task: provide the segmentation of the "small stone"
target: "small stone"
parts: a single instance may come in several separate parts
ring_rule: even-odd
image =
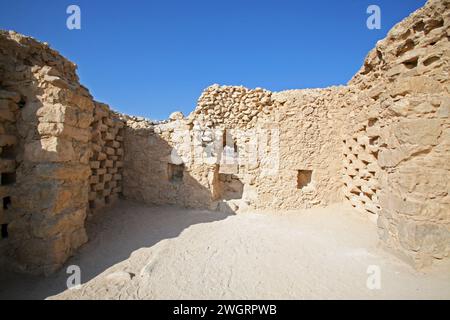
[[[180,120],[184,119],[184,116],[182,112],[178,111],[174,112],[169,116],[170,121],[171,120]]]

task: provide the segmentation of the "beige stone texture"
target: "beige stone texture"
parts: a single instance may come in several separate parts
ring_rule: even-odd
[[[93,99],[88,90],[79,83],[75,65],[45,44],[14,32],[0,31],[0,198],[3,202],[0,219],[4,236],[0,243],[1,263],[19,270],[35,273],[51,273],[61,266],[87,239],[85,228],[86,219],[121,197],[153,205],[172,205],[237,213],[258,209],[293,210],[327,206],[334,203],[348,202],[358,211],[377,220],[380,239],[383,246],[417,268],[429,265],[436,259],[447,258],[450,252],[450,121],[449,44],[450,0],[429,0],[427,4],[394,27],[367,56],[361,69],[346,86],[273,92],[260,88],[250,89],[240,86],[213,85],[205,89],[192,113],[186,116],[179,112],[172,113],[168,120],[158,122],[117,113],[108,106]]]

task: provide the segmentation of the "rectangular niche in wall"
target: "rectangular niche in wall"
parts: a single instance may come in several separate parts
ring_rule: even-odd
[[[4,239],[8,238],[8,224],[2,224],[1,227],[1,238]]]
[[[298,189],[302,189],[310,185],[312,177],[312,170],[298,170],[297,175],[297,187]]]
[[[174,183],[178,183],[183,181],[184,170],[184,166],[183,164],[179,165],[169,163],[168,166],[168,173],[169,181]]]
[[[0,157],[3,159],[10,159],[12,160],[16,158],[15,147],[10,145],[6,145],[1,148],[1,153]]]
[[[4,210],[8,210],[10,208],[11,204],[11,197],[7,196],[8,197],[4,197],[3,200],[3,208]]]
[[[12,173],[1,173],[1,185],[10,185],[15,183],[16,181],[16,175],[13,171]]]
[[[236,199],[242,199],[243,193],[244,185],[241,181],[236,175],[232,174],[227,174],[219,173],[219,183],[220,187],[221,199],[229,200]]]

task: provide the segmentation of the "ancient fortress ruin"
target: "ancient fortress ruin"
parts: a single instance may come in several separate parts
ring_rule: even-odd
[[[84,226],[101,208],[112,205],[120,197],[152,205],[172,205],[237,213],[257,209],[289,210],[349,202],[359,213],[376,217],[380,243],[388,250],[418,268],[449,256],[450,249],[450,0],[430,0],[425,6],[397,25],[368,55],[361,69],[346,86],[328,88],[272,92],[262,89],[213,85],[203,92],[194,111],[187,117],[176,111],[169,120],[158,123],[117,113],[104,104],[96,101],[78,81],[76,66],[46,44],[14,32],[0,31],[0,173],[1,227],[0,254],[2,265],[37,274],[49,274],[56,270],[88,240]]]

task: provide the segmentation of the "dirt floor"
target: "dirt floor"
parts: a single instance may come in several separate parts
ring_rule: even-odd
[[[434,267],[418,272],[376,246],[378,242],[375,223],[345,205],[337,205],[326,208],[284,213],[264,212],[230,215],[214,212],[181,209],[170,207],[150,208],[122,200],[117,206],[96,216],[89,224],[88,231],[91,240],[67,264],[59,273],[47,278],[26,276],[2,272],[0,276],[0,298],[50,299],[398,299],[450,299],[450,259],[435,263]],[[65,270],[70,265],[78,265],[81,269],[82,288],[68,290],[65,283],[70,275]],[[367,282],[373,270],[380,270],[380,289],[368,289]]]

